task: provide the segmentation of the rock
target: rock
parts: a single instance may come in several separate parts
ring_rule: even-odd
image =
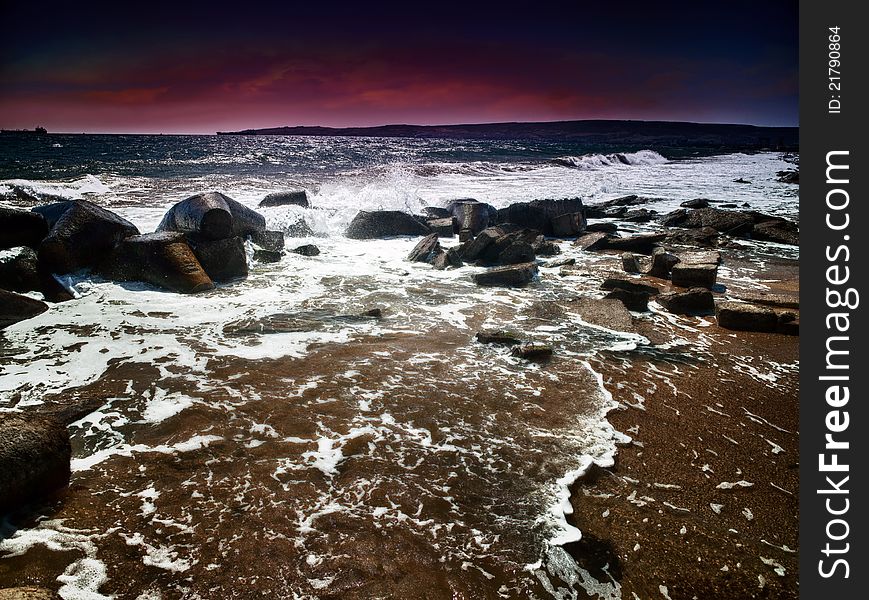
[[[791,170],[777,172],[777,180],[784,183],[799,184],[799,171]]]
[[[38,213],[10,208],[0,207],[0,249],[5,249],[25,246],[36,248],[49,231],[48,223],[44,217]]]
[[[583,321],[598,326],[620,331],[631,331],[633,318],[629,311],[619,299],[601,299],[586,297],[578,297],[568,303],[571,311],[578,313]]]
[[[735,297],[748,303],[771,306],[778,308],[799,309],[800,304],[798,295],[789,295],[764,292],[744,292]]]
[[[631,292],[640,293],[644,293],[650,295],[657,295],[660,291],[657,287],[645,284],[638,281],[616,277],[607,277],[600,287],[604,290],[615,290],[619,289]]]
[[[672,268],[671,275],[671,281],[674,286],[689,288],[700,287],[710,289],[715,285],[718,265],[713,263],[704,264],[702,263],[689,264],[685,263],[679,263]]]
[[[187,235],[187,241],[201,266],[213,281],[226,281],[247,277],[248,273],[247,257],[243,239],[239,236],[216,240],[212,240],[193,235]]]
[[[778,327],[778,317],[773,309],[741,303],[726,301],[717,303],[716,310],[716,315],[719,326],[733,330],[763,332],[775,332]]]
[[[183,234],[176,232],[156,232],[149,234],[132,236],[125,239],[106,257],[99,267],[100,274],[109,279],[120,281],[143,281],[173,291],[183,293],[195,293],[212,289],[213,283],[194,253]]]
[[[473,279],[479,285],[486,286],[520,287],[526,285],[532,281],[537,272],[536,264],[530,263],[516,265],[492,268],[480,273],[474,274]]]
[[[720,252],[716,251],[697,251],[693,252],[683,253],[679,255],[679,257],[681,262],[687,265],[696,264],[721,264],[722,260]]]
[[[587,233],[592,232],[596,232],[615,233],[618,228],[616,224],[612,222],[606,221],[602,221],[604,222],[588,223],[586,225],[585,230]]]
[[[518,336],[510,332],[500,329],[487,329],[477,332],[475,335],[476,340],[483,344],[504,345],[511,346],[520,344],[521,340]]]
[[[65,426],[54,419],[29,413],[0,412],[0,514],[16,509],[25,504],[39,500],[48,494],[67,485],[70,477],[71,446],[68,432]]]
[[[38,291],[41,287],[41,279],[38,269],[38,261],[36,253],[31,248],[25,247],[20,250],[18,254],[0,258],[0,288],[14,292]]]
[[[581,236],[574,242],[574,246],[578,247],[584,251],[591,251],[600,250],[605,248],[608,240],[611,236],[605,232],[592,232]]]
[[[441,247],[439,241],[439,237],[437,233],[431,233],[423,238],[413,249],[408,256],[406,260],[413,262],[417,262],[432,263],[434,259],[441,251]]]
[[[621,220],[629,222],[642,223],[648,222],[652,220],[657,216],[657,212],[645,209],[639,209],[637,210],[630,210],[621,215]]]
[[[792,245],[799,245],[799,229],[796,224],[788,221],[771,220],[755,224],[751,231],[751,235],[752,239]]]
[[[545,344],[534,342],[527,342],[514,346],[511,350],[511,355],[520,358],[531,361],[545,361],[551,358],[553,354],[553,350],[551,346]]]
[[[567,213],[550,218],[550,228],[554,237],[575,237],[581,234],[585,230],[586,224],[586,220],[582,212],[577,212],[573,213]]]
[[[751,181],[745,179],[741,177],[733,180],[733,181],[737,183],[748,184],[752,183],[751,182]]]
[[[397,236],[423,236],[431,233],[429,227],[410,214],[400,211],[360,211],[354,218],[344,234],[350,239],[373,239]]]
[[[625,237],[608,237],[603,243],[603,248],[607,249],[627,251],[643,254],[651,254],[656,246],[662,242],[666,237],[665,233],[653,233],[649,234],[641,234]]]
[[[489,227],[483,230],[471,240],[463,247],[462,256],[466,261],[474,261],[481,258],[484,251],[497,240],[511,233],[519,230],[518,226],[511,224],[501,224],[503,225]]]
[[[438,270],[443,270],[449,267],[461,267],[463,264],[460,251],[458,247],[453,247],[441,252],[437,254],[432,262],[433,267]]]
[[[250,234],[251,241],[261,249],[274,252],[279,252],[284,249],[285,245],[284,231],[278,231],[263,230],[257,231]]]
[[[311,244],[307,244],[298,247],[292,250],[291,252],[304,256],[310,257],[317,256],[321,253],[320,249],[315,245]]]
[[[451,217],[443,219],[429,219],[427,223],[432,232],[436,233],[439,237],[452,238],[454,234],[455,219]]]
[[[535,256],[554,256],[560,254],[561,250],[557,243],[553,241],[546,240],[544,236],[541,235],[536,237],[531,246]]]
[[[295,238],[306,237],[310,237],[314,236],[314,232],[305,220],[304,218],[301,218],[293,223],[286,226],[285,224],[283,233],[288,237]]]
[[[555,268],[563,266],[570,266],[576,264],[576,258],[562,258],[560,259],[552,260],[540,266],[548,268]]]
[[[798,315],[792,312],[787,311],[777,314],[778,320],[776,331],[779,333],[787,335],[799,335],[799,326]]]
[[[383,312],[381,308],[377,307],[366,310],[362,314],[362,316],[371,318],[380,319],[383,317]]]
[[[282,252],[259,249],[256,249],[253,255],[253,259],[258,262],[265,263],[275,263],[280,262],[283,255]]]
[[[242,204],[218,192],[208,192],[195,195],[177,203],[168,210],[156,231],[176,231],[188,234],[195,234],[201,239],[216,240],[239,236],[244,238],[258,231],[264,231],[266,227],[265,219],[262,215]]]
[[[709,200],[703,198],[694,199],[685,201],[680,204],[680,206],[685,208],[696,209],[705,208],[709,207]]]
[[[628,310],[639,312],[644,312],[648,310],[648,301],[651,295],[650,293],[641,291],[632,291],[617,288],[609,292],[604,299],[615,299],[621,301]]]
[[[719,232],[734,236],[740,236],[748,234],[751,230],[755,220],[752,215],[738,211],[723,210],[719,208],[703,208],[698,210],[687,211],[681,209],[665,215],[662,224],[669,226],[677,226],[689,228],[710,227]]]
[[[40,267],[47,272],[65,274],[95,266],[125,237],[139,234],[138,228],[114,213],[85,200],[74,200],[32,209],[44,216],[51,227],[48,234],[39,245],[38,254]]]
[[[702,228],[673,231],[668,232],[664,243],[671,244],[677,244],[696,245],[708,247],[713,247],[719,244],[719,233],[714,229],[710,227],[702,227]]]
[[[53,591],[45,588],[32,586],[25,587],[5,588],[0,589],[0,600],[59,600],[61,597]]]
[[[621,255],[622,267],[625,272],[630,273],[636,274],[640,273],[640,266],[637,257],[633,253],[627,252]]]
[[[656,248],[652,255],[651,264],[648,275],[664,279],[668,278],[673,267],[680,262],[680,258],[668,252],[662,248]]]
[[[497,223],[512,223],[522,227],[539,231],[547,235],[554,235],[552,227],[552,219],[567,214],[584,213],[584,208],[581,198],[553,200],[536,200],[529,202],[514,203],[503,209],[497,210]]]
[[[732,209],[738,207],[737,204],[733,203],[725,203],[718,205],[722,208]]]
[[[294,191],[284,191],[272,193],[265,196],[263,200],[259,203],[258,207],[271,207],[291,205],[298,206],[305,208],[310,208],[308,197],[305,190],[298,190]]]
[[[469,229],[476,234],[489,226],[491,212],[490,205],[470,199],[466,200],[459,200],[451,202],[447,207],[452,216],[456,220],[456,224],[459,229]]]
[[[3,329],[17,322],[31,318],[40,314],[48,310],[48,306],[44,302],[37,300],[12,292],[0,289],[0,329]]]
[[[522,239],[520,233],[516,232],[498,240],[487,249],[484,253],[484,261],[490,264],[507,265],[511,265],[532,262],[535,260],[535,253],[531,245],[526,241]]]
[[[459,239],[460,243],[468,242],[474,238],[474,235],[471,229],[462,229],[459,233]]]
[[[447,219],[452,218],[452,214],[449,210],[445,208],[428,206],[428,207],[423,208],[423,211],[426,216],[432,219]]]
[[[692,315],[701,315],[714,313],[715,307],[715,302],[712,294],[708,289],[702,288],[692,288],[683,292],[675,292],[659,295],[654,299],[668,311],[675,314]]]

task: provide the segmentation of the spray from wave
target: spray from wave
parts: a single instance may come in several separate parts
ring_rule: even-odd
[[[589,154],[578,156],[569,156],[556,158],[551,161],[556,165],[584,170],[588,170],[618,166],[638,166],[663,164],[669,161],[664,156],[652,150],[642,150],[637,152],[629,153],[597,154]]]

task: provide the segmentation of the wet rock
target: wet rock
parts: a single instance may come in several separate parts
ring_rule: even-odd
[[[279,263],[284,253],[277,251],[273,251],[260,249],[256,249],[253,255],[253,259],[258,262],[265,263]]]
[[[497,211],[497,223],[513,223],[525,228],[539,231],[547,235],[554,235],[552,220],[557,217],[567,214],[584,213],[584,207],[581,198],[555,200],[547,199],[516,203]]]
[[[701,227],[703,228],[677,230],[668,232],[665,243],[670,244],[675,244],[694,245],[708,247],[713,247],[719,245],[719,233],[714,229],[710,227]]]
[[[778,313],[778,321],[776,331],[779,333],[787,335],[799,335],[799,323],[797,314],[789,311]]]
[[[362,313],[362,316],[368,317],[376,319],[380,319],[383,317],[383,313],[382,308],[376,307],[367,310]]]
[[[574,242],[574,246],[578,247],[584,251],[593,251],[600,250],[605,248],[608,240],[611,236],[605,232],[592,232],[581,236]]]
[[[192,235],[188,235],[187,240],[196,258],[212,281],[225,281],[247,277],[248,273],[247,257],[243,239],[239,236],[216,240],[208,239]]]
[[[671,313],[686,315],[701,315],[710,314],[715,311],[715,302],[712,294],[708,289],[702,288],[692,288],[686,291],[660,294],[654,300]]]
[[[61,597],[53,591],[45,588],[32,586],[25,587],[5,588],[0,589],[0,600],[59,600]]]
[[[518,226],[511,224],[504,224],[490,227],[483,230],[465,245],[462,250],[462,257],[468,261],[474,261],[480,259],[486,250],[499,239],[504,237],[510,233],[520,230]]]
[[[738,207],[737,204],[733,203],[724,203],[719,205],[722,208],[730,209],[734,209]]]
[[[336,314],[326,309],[316,309],[292,313],[280,313],[259,317],[246,318],[231,322],[226,324],[223,329],[224,334],[232,336],[239,336],[262,335],[318,331],[334,325],[342,326],[349,323],[363,323],[368,322],[373,318],[379,318],[376,312],[368,311],[363,314]],[[380,309],[371,309],[375,311]]]
[[[31,318],[48,310],[48,306],[43,302],[12,292],[0,289],[0,329],[3,329],[15,323]]]
[[[622,331],[630,331],[632,327],[632,315],[620,300],[614,299],[601,299],[586,297],[578,297],[569,303],[570,309],[579,314],[583,321],[605,328]]]
[[[5,249],[25,246],[36,248],[49,231],[48,223],[44,217],[36,212],[19,210],[11,208],[0,207],[0,249]]]
[[[629,310],[639,312],[644,312],[648,310],[648,301],[651,295],[650,293],[642,291],[632,291],[618,288],[609,292],[604,299],[615,299],[621,301],[624,306]]]
[[[752,183],[751,182],[750,180],[747,180],[741,177],[733,180],[733,181],[737,183],[748,184]]]
[[[0,258],[0,288],[14,292],[38,291],[41,286],[41,279],[39,273],[37,256],[34,250],[24,247],[16,255]]]
[[[592,232],[596,232],[615,233],[618,228],[616,224],[612,222],[606,221],[602,221],[604,222],[587,223],[585,230],[588,233]]]
[[[740,236],[748,234],[751,230],[755,221],[752,215],[739,211],[722,210],[721,208],[703,208],[689,211],[682,209],[670,213],[661,221],[663,225],[690,228],[710,227],[719,232],[734,236]]]
[[[668,278],[674,266],[680,262],[680,258],[668,252],[662,248],[656,248],[652,255],[651,265],[647,275],[664,279]]]
[[[755,224],[751,231],[751,238],[757,240],[775,242],[783,244],[795,245],[799,245],[799,228],[795,223],[779,220],[771,220]]]
[[[264,231],[266,226],[265,218],[255,211],[221,193],[215,192],[208,192],[194,195],[177,203],[168,210],[156,231],[176,231],[188,234],[194,234],[204,239],[215,240],[238,236],[246,237],[257,231]]]
[[[699,198],[685,201],[680,204],[681,207],[693,209],[698,209],[705,208],[709,207],[709,199]]]
[[[480,273],[474,274],[473,279],[478,285],[485,286],[520,287],[526,285],[532,281],[537,272],[536,264],[530,263],[516,265],[492,268]]]
[[[573,213],[568,213],[552,217],[550,220],[550,228],[554,237],[575,237],[581,234],[585,230],[586,224],[586,220],[582,212],[577,212]]]
[[[471,199],[463,199],[450,202],[447,208],[450,212],[451,216],[456,219],[456,224],[459,229],[469,229],[475,234],[488,227],[494,208],[487,204]]]
[[[639,262],[636,255],[630,252],[626,252],[621,255],[622,267],[624,271],[628,273],[637,274],[641,271]]]
[[[196,257],[183,234],[175,232],[154,232],[156,233],[127,237],[107,256],[99,268],[99,272],[106,278],[118,281],[143,281],[172,291],[184,293],[195,293],[212,289],[214,284]]]
[[[459,241],[462,243],[467,242],[473,239],[474,237],[473,231],[469,229],[461,229],[459,233]]]
[[[733,330],[763,332],[775,332],[778,327],[778,317],[773,309],[748,304],[726,301],[717,303],[716,310],[716,315],[719,326]]]
[[[400,211],[360,211],[351,222],[345,233],[346,237],[353,239],[373,239],[397,236],[423,236],[431,233],[429,227],[410,214]]]
[[[306,237],[310,237],[314,236],[314,232],[303,217],[291,224],[284,226],[284,234],[288,237],[295,238]]]
[[[285,246],[284,231],[277,231],[263,230],[253,232],[250,236],[252,243],[264,250],[275,252],[280,252]]]
[[[698,264],[721,264],[722,260],[720,252],[716,251],[693,251],[695,252],[680,253],[679,257],[681,262],[687,265]]]
[[[799,171],[791,170],[777,172],[777,180],[784,183],[799,184]]]
[[[305,208],[310,208],[308,196],[305,190],[298,190],[294,191],[284,191],[272,193],[265,196],[263,200],[259,203],[258,207],[271,207],[291,205],[298,206]]]
[[[417,262],[432,263],[435,257],[442,251],[439,241],[439,237],[437,233],[431,233],[423,238],[412,250],[409,254],[406,260],[413,262]]]
[[[70,475],[71,445],[66,427],[54,419],[29,413],[7,413],[0,413],[0,514],[16,509],[27,503],[39,500],[48,494],[68,484]]]
[[[542,265],[543,267],[548,268],[555,268],[565,266],[571,266],[576,264],[576,258],[562,258],[550,261]]]
[[[734,297],[749,303],[770,306],[778,308],[799,309],[800,304],[798,295],[789,295],[773,293],[761,291],[762,292],[744,292]]]
[[[48,234],[39,245],[38,254],[40,267],[47,272],[66,274],[82,269],[92,268],[124,238],[133,235],[138,235],[139,231],[134,225],[114,213],[85,200],[74,200],[32,209],[44,216],[51,227]]]
[[[557,243],[553,241],[546,240],[543,235],[539,235],[534,240],[531,245],[533,251],[536,256],[553,256],[560,253],[560,249]]]
[[[671,281],[674,286],[689,288],[700,287],[711,289],[716,283],[718,265],[712,263],[706,264],[700,263],[692,264],[683,262],[675,265],[671,271]]]
[[[651,234],[641,234],[624,237],[612,237],[606,238],[604,245],[604,249],[620,250],[633,252],[641,254],[651,254],[656,246],[662,242],[666,237],[666,233],[653,233]]]
[[[489,264],[508,265],[527,263],[535,260],[535,253],[532,247],[528,242],[521,238],[521,233],[517,232],[504,237],[498,240],[485,251],[483,256],[484,262]]]
[[[630,292],[643,293],[650,295],[656,295],[660,292],[659,288],[635,280],[616,277],[607,277],[600,287],[604,290],[611,290],[622,289]]]
[[[290,251],[296,254],[309,257],[318,256],[321,252],[319,248],[315,245],[311,244],[307,244],[298,247]]]
[[[621,215],[621,220],[629,222],[642,223],[648,222],[654,219],[658,214],[656,211],[644,209],[639,209],[637,210],[630,210]]]
[[[553,354],[553,350],[551,346],[545,344],[534,342],[526,342],[512,347],[511,352],[512,356],[531,361],[540,362],[545,361],[551,358]]]
[[[502,329],[487,329],[477,332],[475,335],[476,340],[484,344],[502,345],[511,346],[517,345],[521,343],[521,339],[515,334]]]
[[[424,208],[423,209],[423,213],[428,217],[432,219],[445,219],[452,218],[452,214],[447,208],[429,206]]]
[[[436,233],[439,237],[450,238],[454,237],[454,228],[456,224],[454,218],[450,217],[451,218],[437,219],[429,219],[427,223],[432,232]]]
[[[443,249],[437,254],[432,262],[433,267],[438,270],[443,270],[452,267],[458,268],[462,266],[463,264],[460,251],[457,247],[452,247],[444,251]]]

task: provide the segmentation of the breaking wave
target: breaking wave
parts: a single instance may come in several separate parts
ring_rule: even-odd
[[[631,153],[595,154],[589,154],[578,156],[570,156],[555,158],[552,162],[561,166],[586,170],[617,166],[634,166],[663,164],[669,160],[657,152],[646,149]]]

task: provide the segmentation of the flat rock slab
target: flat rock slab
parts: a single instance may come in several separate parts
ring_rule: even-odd
[[[679,263],[672,268],[671,275],[671,281],[674,286],[689,288],[698,287],[712,288],[716,284],[718,264],[687,264]]]
[[[775,311],[770,308],[743,303],[725,301],[717,303],[716,310],[716,315],[719,326],[728,329],[743,331],[766,332],[776,332],[779,320]]]
[[[3,329],[17,322],[31,318],[40,314],[48,310],[48,305],[41,301],[37,300],[12,292],[0,289],[0,329]]]
[[[705,288],[692,288],[687,291],[681,292],[675,292],[658,295],[654,300],[669,312],[676,314],[689,315],[703,315],[715,313],[715,304],[712,292]]]
[[[604,249],[620,250],[624,251],[635,252],[642,254],[651,254],[656,246],[665,240],[668,235],[665,233],[657,233],[653,234],[642,234],[624,237],[611,237],[607,238],[604,244]]]
[[[534,342],[527,342],[514,346],[511,350],[511,354],[516,357],[531,361],[540,362],[545,361],[551,358],[553,354],[553,348],[545,344]]]
[[[631,291],[617,288],[609,292],[604,299],[615,299],[621,301],[628,310],[638,312],[644,312],[648,310],[648,301],[651,296],[651,293],[640,291]]]
[[[622,331],[633,331],[632,317],[630,313],[621,301],[616,299],[601,299],[581,297],[573,300],[564,306],[568,309],[578,314],[582,320],[588,323],[613,330]]]
[[[596,231],[598,232],[587,233],[579,237],[573,244],[584,251],[594,251],[606,248],[607,239],[612,237],[609,233],[602,231]]]
[[[475,334],[475,339],[481,343],[486,344],[511,346],[520,344],[521,340],[517,334],[501,329],[486,329],[480,331]]]
[[[520,287],[526,285],[532,281],[537,272],[536,264],[530,263],[521,264],[494,268],[473,275],[473,279],[478,285],[485,286]]]
[[[746,302],[778,308],[799,309],[800,304],[798,295],[791,295],[766,292],[742,292],[738,294],[729,294],[733,297]]]
[[[636,293],[644,293],[648,295],[656,295],[661,291],[656,286],[650,285],[637,280],[614,277],[607,277],[600,287],[604,290],[613,290],[620,289]]]
[[[32,586],[8,588],[0,589],[0,600],[58,600],[61,598],[58,594],[51,590],[44,588]]]

